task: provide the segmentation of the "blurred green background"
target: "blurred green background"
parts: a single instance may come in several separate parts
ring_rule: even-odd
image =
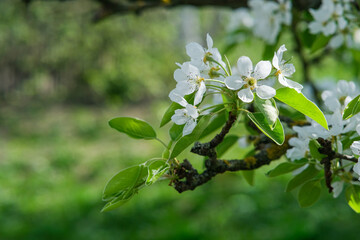
[[[175,85],[172,75],[176,67],[175,62],[186,61],[185,44],[191,41],[204,42],[207,31],[213,36],[216,46],[223,51],[232,40],[226,36],[231,11],[211,8],[198,9],[190,8],[179,8],[170,10],[156,9],[145,12],[139,16],[132,15],[114,16],[95,24],[91,20],[96,4],[83,0],[63,3],[55,1],[36,1],[27,8],[18,0],[1,0],[0,5],[0,239],[236,239],[357,239],[360,219],[347,205],[343,196],[335,199],[324,191],[320,201],[311,208],[301,209],[292,194],[283,193],[288,176],[268,179],[264,174],[278,163],[274,163],[256,172],[255,187],[248,186],[241,174],[231,173],[221,175],[195,191],[179,194],[164,181],[144,189],[125,206],[109,213],[100,213],[103,203],[101,199],[102,190],[109,178],[121,169],[160,155],[163,147],[157,142],[136,141],[109,128],[106,121],[117,116],[130,116],[142,118],[157,126],[169,102],[167,94]],[[330,76],[335,79],[352,79],[346,60],[340,62],[329,57],[312,75],[319,79]],[[226,54],[233,63],[241,55],[247,55],[256,61],[261,60],[263,45],[261,41],[249,37]],[[238,157],[246,153],[238,146],[234,146],[234,152],[227,157]],[[185,153],[182,157],[188,157],[201,169],[201,159]],[[295,79],[301,81],[301,69],[295,56],[294,61],[297,67]],[[167,127],[159,131],[160,138],[167,139]],[[285,42],[291,38],[285,33],[282,38]],[[286,45],[291,50],[292,45],[290,40]]]

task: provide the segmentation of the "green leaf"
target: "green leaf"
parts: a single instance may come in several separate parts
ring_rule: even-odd
[[[256,126],[267,136],[272,139],[275,143],[279,145],[283,144],[285,137],[283,128],[281,123],[279,119],[278,118],[273,129],[270,128],[270,124],[267,121],[265,117],[262,113],[248,113],[247,115]]]
[[[174,123],[172,127],[169,130],[169,134],[172,141],[175,141],[179,139],[182,135],[183,130],[184,126],[185,125],[178,125]]]
[[[310,153],[313,158],[320,161],[327,156],[325,155],[320,153],[318,150],[321,146],[320,143],[316,140],[314,139],[310,141],[309,144]]]
[[[273,129],[278,118],[279,112],[276,106],[276,103],[274,99],[273,98],[265,100],[260,98],[257,96],[255,96],[254,103],[258,110],[264,115],[266,119],[269,123],[270,124],[270,128]]]
[[[321,193],[321,187],[320,180],[316,179],[315,180],[311,180],[305,183],[300,189],[298,195],[298,200],[300,207],[304,207],[303,208],[312,206],[320,197]]]
[[[305,97],[302,93],[298,93],[296,90],[289,88],[279,88],[281,89],[277,89],[275,99],[276,97],[279,101],[283,102],[293,108],[314,120],[326,129],[328,130],[328,125],[325,117],[321,110],[312,102]]]
[[[132,191],[136,187],[141,184],[145,183],[145,179],[147,176],[147,168],[141,165],[137,166],[133,166],[122,170],[113,176],[108,182],[105,187],[103,194],[103,201],[111,201],[121,196],[126,197],[128,193]]]
[[[354,185],[350,185],[346,190],[346,197],[348,204],[356,213],[360,213],[360,186]]]
[[[176,157],[189,146],[194,142],[198,140],[200,137],[202,133],[208,125],[209,121],[211,117],[210,115],[207,115],[202,117],[195,128],[192,133],[181,138],[179,140],[175,145],[171,153],[170,159],[171,157],[171,159]]]
[[[307,181],[315,177],[319,172],[314,166],[315,165],[309,165],[307,168],[293,178],[289,181],[286,187],[285,192],[289,192],[301,185],[305,183]]]
[[[255,171],[253,170],[245,170],[241,172],[243,173],[242,174],[247,183],[251,186],[254,186],[254,181]]]
[[[133,189],[133,190],[130,191],[126,197],[125,197],[122,195],[113,199],[113,200],[109,202],[102,208],[101,212],[105,212],[110,211],[119,207],[123,205],[129,201],[136,193],[137,191]]]
[[[276,50],[276,45],[277,43],[270,45],[266,44],[264,48],[263,53],[262,59],[272,59],[273,55],[274,57],[274,53]]]
[[[308,28],[305,29],[307,30],[300,32],[300,35],[303,45],[307,47],[307,48],[311,48],[314,43],[316,39],[317,35],[311,34]]]
[[[206,128],[202,133],[199,139],[203,138],[207,136],[216,130],[220,128],[225,124],[226,120],[226,115],[225,111],[223,111],[214,117],[212,119]]]
[[[167,124],[171,119],[171,118],[174,114],[177,109],[183,108],[184,107],[178,104],[179,103],[172,102],[170,106],[168,108],[163,116],[162,121],[161,119],[160,127],[161,127]],[[184,96],[184,99],[189,103],[194,99],[195,93]]]
[[[320,49],[324,48],[328,43],[329,42],[331,37],[327,36],[322,35],[324,34],[318,34],[316,38],[311,47],[311,52],[313,53],[319,50]]]
[[[169,166],[164,159],[153,159],[155,160],[151,160],[151,162],[147,163],[148,167],[148,176],[145,184],[148,186],[156,182],[162,175],[168,171],[169,167]]]
[[[216,148],[216,150],[218,158],[222,157],[226,152],[229,148],[230,148],[236,143],[239,138],[238,136],[233,135],[229,135],[224,138],[224,139]]]
[[[359,95],[356,97],[351,101],[348,104],[345,108],[344,110],[343,117],[344,120],[348,119],[352,117],[358,113],[360,112],[360,95]]]
[[[273,169],[269,171],[266,175],[269,177],[274,177],[288,173],[293,171],[305,165],[303,164],[298,164],[287,162],[285,162],[278,165]]]
[[[119,117],[113,119],[109,121],[109,125],[120,132],[124,133],[133,138],[138,139],[155,139],[157,135],[156,134],[155,130],[153,129],[151,125],[144,121],[139,119],[127,117]]]

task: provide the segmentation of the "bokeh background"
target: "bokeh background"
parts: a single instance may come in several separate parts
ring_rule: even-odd
[[[161,117],[170,102],[167,97],[169,91],[176,86],[172,76],[176,67],[175,63],[186,61],[185,45],[193,40],[204,44],[206,33],[210,33],[221,52],[228,50],[226,54],[233,64],[240,55],[249,55],[255,62],[261,60],[264,43],[247,35],[235,39],[228,33],[232,12],[227,9],[181,7],[169,10],[153,9],[138,15],[113,16],[96,23],[92,22],[93,12],[98,6],[90,1],[83,0],[66,2],[50,1],[35,1],[27,7],[19,0],[0,0],[0,239],[155,239],[357,239],[360,225],[360,218],[347,205],[343,195],[336,199],[324,191],[319,202],[313,207],[301,209],[292,194],[284,192],[286,182],[291,176],[268,178],[264,174],[278,163],[257,171],[254,186],[249,186],[239,173],[223,174],[195,191],[179,194],[164,181],[143,190],[122,208],[106,213],[99,213],[104,203],[101,199],[102,190],[109,178],[121,169],[160,155],[163,147],[157,142],[133,140],[109,128],[106,121],[117,116],[131,116],[145,119],[155,126],[161,138],[167,139],[167,127],[158,128]],[[354,71],[350,70],[346,58],[341,61],[335,57],[328,57],[312,73],[315,79],[352,80]],[[239,157],[246,152],[238,146],[234,146],[233,153],[229,153],[227,157]],[[295,80],[302,81],[301,69],[295,54],[293,60],[297,68]],[[290,35],[285,32],[281,38],[291,52],[292,46]],[[184,153],[181,157],[188,157],[201,169],[201,159]]]

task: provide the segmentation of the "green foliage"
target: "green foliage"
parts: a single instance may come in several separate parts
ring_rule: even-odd
[[[327,156],[325,155],[320,153],[319,150],[319,149],[321,146],[319,142],[316,140],[314,139],[309,142],[309,146],[311,157],[319,161],[320,161],[325,157]]]
[[[225,123],[227,119],[226,120],[227,112],[225,111],[223,111],[213,117],[206,128],[205,129],[202,133],[200,137],[200,139],[205,137],[209,135],[218,129],[220,129]]]
[[[324,115],[320,109],[312,102],[305,97],[302,93],[298,93],[296,90],[289,88],[281,88],[276,90],[276,94],[275,98],[302,113],[315,121],[328,130],[328,127],[326,119]]]
[[[271,129],[274,129],[276,121],[277,121],[279,113],[278,109],[277,109],[275,100],[273,98],[265,100],[260,98],[256,95],[254,101],[255,105],[257,108],[265,117],[270,126]]]
[[[270,177],[274,177],[288,173],[293,171],[305,165],[303,164],[298,164],[289,162],[285,162],[278,165],[273,169],[267,173],[267,176]]]
[[[171,153],[170,157],[171,159],[176,157],[182,152],[189,146],[197,140],[198,140],[210,121],[211,117],[210,115],[206,115],[201,118],[192,133],[181,138],[177,141],[172,150]]]
[[[348,187],[346,190],[346,197],[348,204],[356,213],[360,213],[360,187],[356,185],[350,185],[352,186],[348,186]]]
[[[319,50],[324,48],[329,42],[331,38],[330,36],[325,36],[322,34],[318,34],[316,38],[311,47],[311,52],[313,53]]]
[[[360,112],[360,95],[359,95],[352,100],[351,100],[345,108],[343,114],[343,118],[344,120],[348,119],[352,117],[358,113]]]
[[[315,180],[311,180],[305,183],[300,189],[298,195],[298,202],[301,207],[309,207],[313,205],[320,197],[321,193],[321,187],[320,180],[316,179]]]
[[[271,126],[262,113],[248,113],[247,115],[256,126],[267,136],[272,139],[275,143],[279,145],[283,144],[285,137],[284,130],[281,123],[279,119],[276,120],[275,126],[272,130],[270,126]]]
[[[113,119],[109,121],[109,125],[120,132],[124,133],[133,138],[138,139],[148,139],[146,140],[155,139],[156,137],[156,133],[154,129],[153,129],[151,125],[144,121],[139,119],[127,117],[119,117]]]
[[[310,164],[307,168],[297,175],[290,180],[287,185],[285,191],[288,192],[289,192],[300,186],[309,180],[315,177],[319,172],[319,170],[315,168],[316,167],[312,164]]]
[[[216,150],[218,158],[222,157],[234,144],[238,142],[239,137],[235,135],[227,135],[224,139],[216,148]]]

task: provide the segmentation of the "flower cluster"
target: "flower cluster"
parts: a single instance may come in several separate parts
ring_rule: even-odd
[[[349,119],[343,121],[343,115],[345,107],[356,96],[357,88],[354,82],[348,82],[344,80],[340,80],[334,89],[324,91],[321,96],[325,106],[330,113],[325,115],[329,126],[329,132],[313,121],[310,121],[311,125],[299,127],[294,125],[293,129],[296,133],[298,137],[291,138],[288,143],[293,147],[288,150],[286,156],[293,161],[305,158],[311,159],[310,149],[309,145],[310,141],[322,138],[332,142],[332,147],[338,154],[355,155],[360,155],[360,142],[352,140],[360,138],[360,116],[356,115]],[[353,174],[358,177],[360,176],[360,163],[353,164],[346,160],[341,160],[342,165],[351,164],[347,169],[348,171],[352,169]],[[334,189],[334,197],[336,197],[342,192],[343,181],[336,181],[331,185]],[[352,145],[347,143],[353,141]]]
[[[291,1],[287,0],[270,1],[264,0],[250,0],[248,3],[250,9],[241,8],[236,11],[233,16],[231,21],[230,28],[233,29],[237,26],[238,27],[245,27],[251,29],[254,35],[264,40],[269,44],[274,44],[281,30],[282,25],[290,26],[292,20],[291,9],[292,8]]]
[[[352,0],[341,0],[337,1],[331,0],[322,0],[321,6],[317,9],[310,9],[310,12],[314,19],[309,25],[309,29],[312,34],[317,34],[321,33],[326,36],[331,36],[331,39],[328,45],[333,48],[337,48],[341,46],[345,43],[348,47],[352,47],[354,45],[353,34],[356,28],[356,24],[354,22],[355,17],[352,13],[352,9],[350,4]]]
[[[178,125],[185,125],[183,131],[183,136],[191,133],[195,127],[197,122],[197,118],[202,114],[209,114],[203,110],[210,109],[218,105],[213,105],[205,109],[198,108],[203,101],[204,97],[215,94],[224,94],[231,98],[235,105],[240,98],[242,104],[251,103],[254,99],[254,93],[261,99],[270,99],[275,96],[277,88],[285,87],[292,88],[299,92],[301,91],[302,85],[289,79],[295,71],[294,65],[283,59],[283,53],[287,50],[283,44],[274,55],[272,62],[268,61],[260,61],[254,67],[250,58],[246,56],[242,56],[238,59],[236,68],[232,69],[229,64],[225,64],[218,49],[213,47],[213,41],[209,34],[207,36],[207,48],[202,47],[199,43],[191,42],[186,47],[187,54],[190,58],[190,61],[177,65],[180,67],[174,71],[174,78],[177,83],[176,88],[170,92],[169,96],[172,101],[181,105],[184,109],[177,109],[171,120]],[[278,79],[278,85],[275,79]],[[221,103],[223,105],[228,103]]]

